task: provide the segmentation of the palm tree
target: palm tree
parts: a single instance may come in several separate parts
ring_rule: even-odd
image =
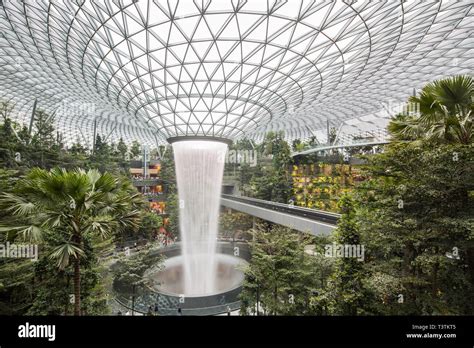
[[[444,79],[434,81],[426,85],[421,91],[418,96],[412,96],[408,102],[419,106],[419,115],[397,115],[390,123],[388,128],[394,140],[415,140],[424,139],[435,142],[470,144],[474,139],[474,79],[470,76],[459,75]]]
[[[47,171],[35,167],[17,186],[16,194],[4,193],[0,195],[0,204],[11,216],[10,227],[4,227],[0,230],[13,232],[24,240],[33,241],[41,241],[46,233],[53,233],[59,240],[59,244],[49,245],[51,250],[50,258],[56,260],[58,268],[62,270],[72,262],[74,271],[74,294],[75,299],[74,314],[81,315],[81,278],[80,274],[81,266],[81,258],[85,257],[84,248],[84,238],[90,236],[98,236],[104,239],[115,233],[119,233],[128,228],[138,228],[139,208],[143,201],[139,194],[128,182],[119,180],[108,173],[101,174],[98,170],[85,171],[81,169],[71,171],[57,168]]]

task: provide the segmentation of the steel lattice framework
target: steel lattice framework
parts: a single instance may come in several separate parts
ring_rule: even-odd
[[[404,102],[413,90],[434,79],[456,74],[472,74],[474,69],[474,1],[365,1],[187,0],[29,1],[3,0],[0,11],[0,98],[15,101],[18,120],[26,122],[35,99],[42,109],[55,114],[59,129],[72,141],[91,139],[92,128],[97,126],[97,132],[130,141],[136,139],[143,143],[156,144],[171,136],[200,135],[234,138],[245,136],[259,140],[266,131],[284,130],[289,139],[323,135],[328,122],[346,133],[371,130],[384,126],[395,105]]]

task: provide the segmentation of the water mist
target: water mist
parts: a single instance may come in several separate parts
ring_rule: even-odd
[[[181,236],[184,274],[184,295],[195,295],[213,294],[216,290],[216,277],[217,271],[216,248],[221,191],[224,167],[224,156],[227,149],[227,144],[218,141],[196,140],[185,140],[172,143],[174,153],[179,200],[179,210],[180,232]]]

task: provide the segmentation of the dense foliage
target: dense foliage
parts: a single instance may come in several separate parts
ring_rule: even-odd
[[[241,296],[243,314],[256,314],[258,308],[259,315],[300,315],[315,314],[315,310],[310,302],[312,296],[319,292],[331,267],[330,260],[321,260],[321,257],[312,255],[305,252],[305,246],[315,242],[314,238],[281,226],[269,226],[265,224],[260,224],[252,232],[252,240],[250,244],[252,255],[252,259],[249,266],[245,270],[245,279]]]
[[[290,145],[284,140],[284,134],[281,132],[277,133],[269,132],[262,143],[257,146],[246,139],[238,141],[230,147],[230,150],[239,151],[252,151],[256,157],[256,163],[248,163],[244,161],[241,163],[230,163],[226,165],[226,171],[228,172],[238,167],[237,177],[242,194],[251,197],[283,203],[288,203],[291,197],[291,166],[292,162]]]
[[[222,212],[219,235],[229,238],[248,237],[253,258],[247,268],[241,296],[243,314],[270,315],[462,315],[474,313],[474,213],[473,79],[467,76],[459,76],[429,83],[409,102],[416,105],[416,111],[395,116],[388,128],[393,140],[381,153],[366,155],[361,177],[364,181],[340,191],[324,186],[322,192],[329,199],[339,199],[338,208],[342,215],[333,235],[319,238],[256,220],[244,214]],[[38,110],[31,130],[12,122],[9,116],[12,108],[5,102],[0,108],[3,119],[0,128],[0,185],[2,206],[0,218],[4,233],[1,241],[39,240],[42,256],[37,264],[27,260],[0,260],[0,314],[94,314],[107,312],[99,269],[100,243],[111,246],[110,236],[138,232],[150,240],[165,221],[141,208],[124,176],[129,156],[139,156],[141,147],[135,142],[129,150],[122,140],[116,145],[108,143],[102,136],[97,136],[92,151],[77,143],[66,149],[53,126],[54,117]],[[246,139],[232,144],[231,150],[257,151],[257,163],[228,163],[225,171],[237,177],[242,194],[262,199],[289,203],[292,197],[292,165],[313,164],[327,159],[313,155],[293,160],[290,154],[290,147],[281,133],[268,133],[261,144],[256,145]],[[167,193],[167,229],[177,236],[179,208],[172,151],[162,148],[163,177],[169,185]],[[135,292],[131,286],[141,285],[143,271],[149,266],[147,258],[137,255],[117,262],[115,270],[115,285],[122,287],[126,293]],[[327,255],[328,246],[363,247],[364,253],[358,257],[343,255]],[[315,138],[308,141],[296,140],[292,141],[292,150],[299,151],[318,144]],[[304,186],[300,193],[306,194],[322,185],[317,181]],[[341,163],[341,153],[330,153],[335,159],[332,163]],[[336,132],[331,130],[329,144],[335,140]],[[68,299],[74,292],[75,309]]]
[[[43,169],[35,168],[30,171],[26,177],[18,182],[13,193],[1,193],[0,198],[0,206],[11,215],[6,221],[6,226],[0,229],[7,234],[7,239],[18,240],[33,243],[45,242],[45,250],[55,262],[60,272],[72,263],[74,267],[75,314],[80,316],[81,310],[81,262],[84,258],[85,254],[84,242],[86,238],[95,235],[105,239],[128,228],[137,228],[139,219],[139,208],[143,202],[139,194],[131,185],[129,181],[121,182],[110,174],[106,173],[102,174],[96,170],[90,170],[86,172],[80,169],[72,171],[56,168],[49,171]]]
[[[39,261],[34,263],[27,259],[0,259],[0,314],[68,315],[73,314],[107,314],[103,270],[98,258],[111,253],[114,248],[113,241],[138,233],[150,238],[163,223],[162,218],[149,212],[145,207],[143,200],[127,178],[129,160],[141,153],[139,142],[134,142],[129,150],[121,138],[117,145],[108,141],[105,136],[97,135],[93,147],[89,149],[78,142],[66,148],[59,133],[54,128],[54,115],[49,115],[38,109],[35,113],[31,129],[20,125],[10,119],[14,107],[6,102],[0,102],[0,191],[1,199],[0,220],[1,230],[0,243],[33,243],[39,246]]]
[[[367,156],[363,176],[369,179],[356,186],[339,201],[342,217],[328,245],[365,247],[362,259],[351,257],[323,257],[317,253],[316,264],[333,261],[329,272],[324,273],[320,288],[311,296],[309,310],[313,314],[348,315],[465,315],[474,313],[474,151],[471,125],[473,121],[473,86],[471,77],[455,77],[430,84],[409,101],[420,104],[418,115],[398,115],[389,126],[394,142],[386,146],[383,153]],[[289,275],[276,270],[273,261],[298,250],[300,243],[292,245],[293,236],[289,233],[282,234],[269,227],[265,235],[268,241],[252,244],[253,260],[247,273],[244,294],[245,311],[255,311],[257,288],[262,292],[260,307],[266,309],[266,314],[284,314],[288,308],[281,290],[288,283]],[[301,283],[292,281],[291,292],[306,291],[309,279]],[[308,269],[302,260],[300,265],[288,263],[281,268],[301,270],[301,275]],[[306,314],[304,307],[290,314]],[[311,277],[316,278],[320,275],[314,271]],[[274,282],[278,286],[271,291]],[[258,288],[258,279],[263,282]],[[299,142],[294,147],[301,147]]]

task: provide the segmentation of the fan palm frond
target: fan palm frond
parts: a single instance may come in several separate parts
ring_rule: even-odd
[[[474,79],[470,76],[460,75],[428,83],[420,92],[418,96],[414,96],[408,99],[410,103],[416,103],[420,112],[418,116],[398,115],[389,123],[388,129],[392,137],[396,141],[412,141],[425,139],[432,142],[471,144],[474,138],[474,129],[472,126],[473,121],[474,105],[473,101],[474,95]]]
[[[69,264],[70,258],[78,258],[84,255],[84,251],[72,243],[66,242],[56,247],[55,247],[49,256],[50,259],[56,260],[57,266],[60,270],[64,270]]]

